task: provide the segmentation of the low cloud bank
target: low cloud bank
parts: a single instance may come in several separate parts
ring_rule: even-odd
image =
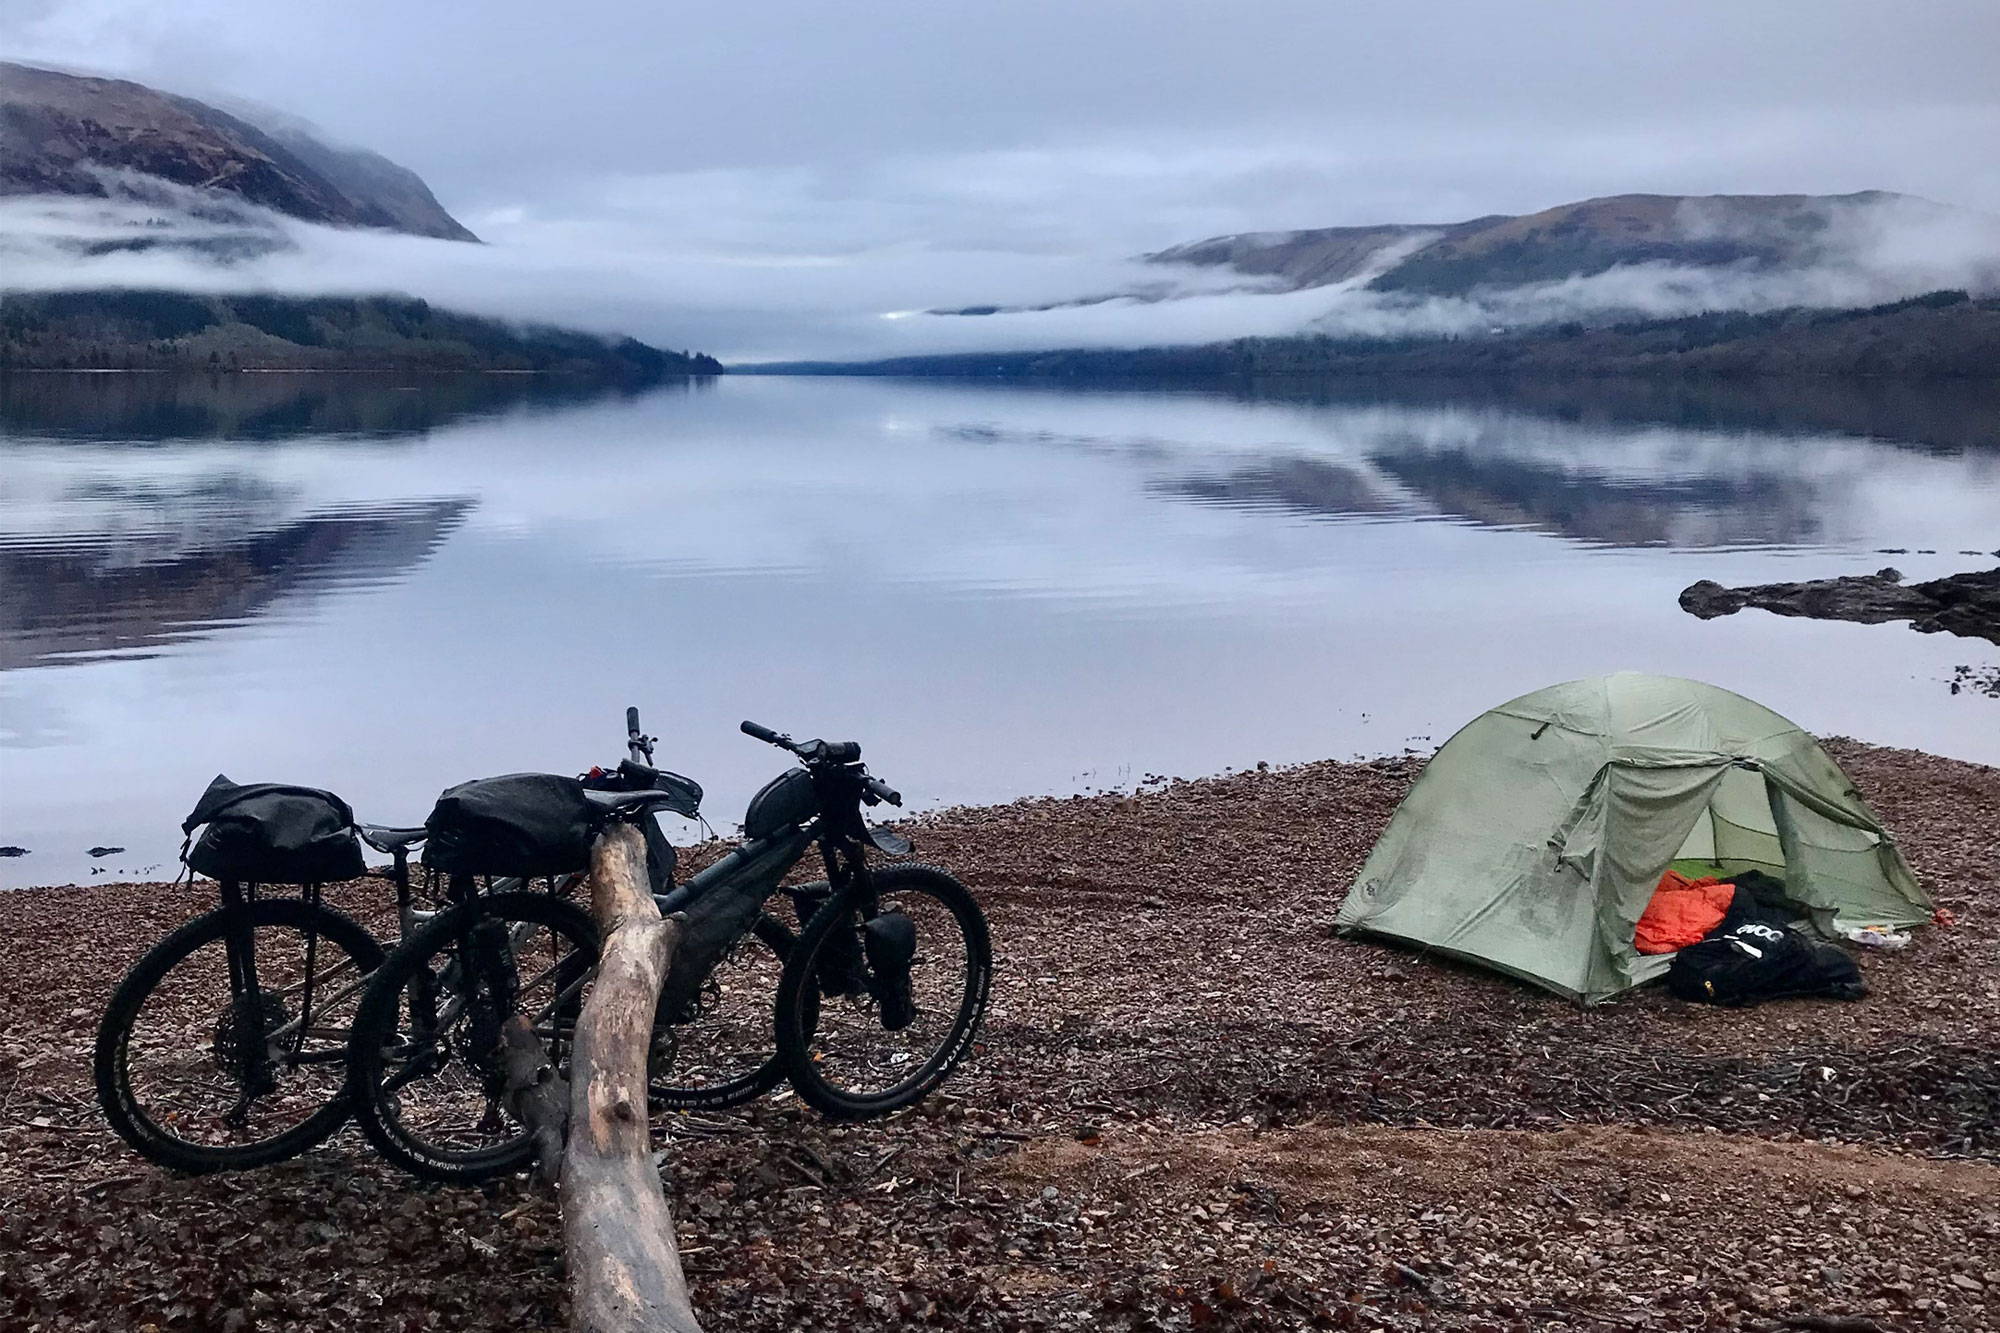
[[[870,245],[858,228],[827,249],[779,244],[732,250],[711,226],[695,230],[664,225],[691,208],[685,197],[663,214],[650,187],[626,186],[616,208],[552,218],[509,209],[467,219],[491,244],[479,245],[308,225],[245,205],[143,179],[107,181],[107,199],[30,196],[0,200],[0,283],[17,290],[132,288],[312,295],[407,293],[455,310],[634,336],[661,346],[709,351],[730,360],[855,359],[934,353],[1178,344],[1307,332],[1364,337],[1461,334],[1578,319],[1669,316],[1706,310],[1868,305],[1946,286],[2000,292],[2000,219],[1898,197],[1841,212],[1811,265],[1767,271],[1636,263],[1596,275],[1446,297],[1370,292],[1364,284],[1395,255],[1344,285],[1286,292],[1219,268],[1182,268],[1007,248]],[[713,197],[746,188],[723,173],[697,192]],[[1007,312],[970,318],[923,312],[993,305]],[[1082,298],[1137,290],[1150,296],[1061,305]]]

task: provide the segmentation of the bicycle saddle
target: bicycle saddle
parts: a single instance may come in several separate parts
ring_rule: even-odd
[[[376,850],[389,855],[400,849],[406,849],[424,840],[428,833],[424,827],[402,828],[357,824],[356,829],[362,840]]]
[[[650,789],[635,791],[603,791],[586,789],[583,794],[592,805],[608,813],[629,813],[669,808],[683,799],[678,793],[659,789]]]

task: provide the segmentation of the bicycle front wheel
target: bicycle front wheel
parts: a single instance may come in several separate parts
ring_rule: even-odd
[[[808,922],[784,968],[776,1004],[776,1038],[787,1076],[801,1098],[829,1117],[850,1120],[884,1116],[914,1103],[938,1087],[969,1052],[990,993],[992,966],[988,925],[971,893],[949,873],[935,867],[903,864],[872,872],[873,908],[849,892],[833,896]]]
[[[384,958],[380,945],[359,924],[338,912],[296,899],[273,898],[218,909],[184,924],[145,955],[117,988],[98,1029],[93,1066],[98,1098],[109,1122],[124,1140],[148,1160],[177,1171],[199,1173],[267,1165],[305,1151],[331,1136],[346,1119],[345,1048],[364,983]]]
[[[598,937],[590,917],[577,906],[546,894],[514,892],[487,895],[438,915],[391,953],[366,989],[347,1054],[356,1119],[372,1144],[389,1160],[416,1176],[448,1183],[472,1183],[525,1168],[533,1157],[533,1141],[508,1104],[504,1024],[517,1013],[526,1016],[549,1062],[564,1069],[584,991],[597,961]]]

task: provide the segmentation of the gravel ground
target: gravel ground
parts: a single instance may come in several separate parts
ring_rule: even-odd
[[[1874,994],[1859,1004],[1795,1000],[1744,1013],[1683,1007],[1655,989],[1587,1013],[1501,978],[1328,934],[1341,893],[1420,765],[1411,759],[1335,764],[1158,785],[1139,795],[1037,800],[936,814],[911,826],[923,857],[957,870],[988,907],[999,958],[994,1003],[979,1051],[939,1097],[886,1124],[831,1127],[783,1094],[741,1112],[672,1121],[667,1174],[698,1308],[712,1330],[872,1329],[1996,1329],[2000,1317],[2000,771],[1840,741],[1833,746],[1957,925],[1923,931],[1908,950],[1863,959]],[[421,1188],[375,1161],[351,1129],[300,1161],[235,1176],[175,1179],[132,1157],[101,1123],[88,1082],[88,1046],[106,997],[126,966],[208,896],[159,885],[100,885],[0,895],[0,1329],[482,1329],[560,1327],[566,1314],[555,1203],[512,1181],[477,1191]],[[363,883],[333,896],[361,908],[381,892]]]

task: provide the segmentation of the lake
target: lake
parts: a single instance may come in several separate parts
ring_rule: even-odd
[[[1863,573],[1891,563],[1914,579],[1987,565],[2000,541],[2000,404],[1973,392],[1824,386],[1262,386],[1252,389],[1065,389],[981,383],[734,376],[642,392],[598,391],[503,376],[441,380],[252,374],[191,381],[139,375],[14,375],[0,388],[0,838],[31,853],[0,862],[0,885],[171,876],[184,815],[213,774],[331,787],[370,822],[421,822],[439,788],[475,776],[616,762],[628,702],[663,736],[659,760],[705,783],[709,817],[726,832],[781,756],[735,732],[746,716],[804,736],[850,738],[915,807],[1128,787],[1152,777],[1432,748],[1489,705],[1565,678],[1626,668],[1699,677],[1758,699],[1813,730],[2000,763],[2000,701],[1948,689],[1954,666],[1994,662],[1990,645],[1908,629],[1781,619],[1758,610],[1703,623],[1677,609],[1681,587]]]

